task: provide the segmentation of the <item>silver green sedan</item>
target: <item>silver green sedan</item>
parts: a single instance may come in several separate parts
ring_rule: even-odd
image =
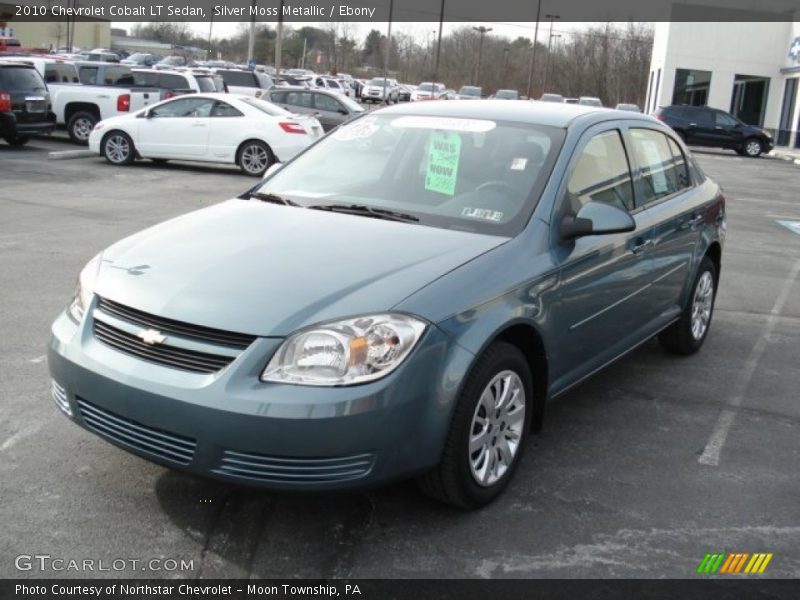
[[[416,476],[425,492],[452,505],[474,509],[491,501],[504,490],[524,457],[529,433],[542,427],[546,403],[655,335],[668,352],[687,355],[699,350],[709,333],[726,228],[725,201],[717,184],[705,176],[674,132],[651,117],[585,106],[487,100],[482,102],[425,102],[380,109],[344,124],[286,164],[272,167],[263,181],[239,197],[168,221],[117,242],[90,260],[81,273],[74,297],[53,325],[48,354],[53,400],[70,420],[111,443],[157,463],[226,481],[276,489],[306,490],[353,489]]]

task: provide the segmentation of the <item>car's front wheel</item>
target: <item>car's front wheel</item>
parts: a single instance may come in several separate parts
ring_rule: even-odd
[[[672,353],[682,355],[689,355],[698,351],[703,344],[708,334],[713,313],[716,292],[717,274],[713,261],[706,255],[701,263],[693,283],[692,292],[679,320],[659,334],[659,341],[664,349]]]
[[[496,342],[489,347],[474,366],[459,397],[446,441],[441,462],[437,467],[419,479],[420,486],[425,493],[443,502],[467,509],[477,508],[490,502],[500,495],[508,484],[520,461],[531,422],[533,385],[529,367],[523,354],[514,346],[505,342]]]
[[[128,165],[133,163],[135,159],[135,148],[132,140],[126,133],[119,131],[112,131],[104,137],[101,146],[101,152],[108,162],[117,165]]]
[[[744,154],[752,158],[758,157],[763,151],[763,143],[756,138],[750,138],[744,141],[743,148]]]
[[[262,176],[274,161],[272,153],[268,146],[264,142],[256,140],[250,140],[242,145],[238,151],[237,162],[242,172],[248,175],[256,177]]]

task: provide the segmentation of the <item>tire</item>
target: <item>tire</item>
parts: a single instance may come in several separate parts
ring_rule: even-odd
[[[20,147],[26,144],[30,141],[30,138],[26,136],[21,136],[17,135],[15,136],[10,136],[5,138],[6,142],[13,147]]]
[[[99,120],[98,116],[92,112],[84,111],[80,111],[73,114],[70,118],[67,127],[69,136],[73,143],[81,145],[88,145],[89,136],[94,127]]]
[[[763,151],[764,146],[760,139],[754,138],[749,138],[744,141],[742,148],[745,155],[751,158],[757,158]]]
[[[697,352],[703,344],[708,334],[712,320],[718,277],[714,264],[707,255],[701,263],[692,285],[692,291],[687,303],[679,319],[659,334],[658,338],[661,345],[666,351],[674,354],[687,356]]]
[[[108,162],[115,165],[129,165],[134,162],[136,155],[136,151],[132,140],[127,134],[121,131],[110,131],[103,139],[101,143],[101,152]]]
[[[257,140],[249,140],[241,145],[237,153],[237,164],[244,174],[255,177],[261,177],[266,171],[275,161],[274,156],[269,147],[264,142]]]
[[[495,342],[482,355],[472,369],[458,399],[439,465],[419,478],[418,482],[423,492],[439,501],[465,509],[474,509],[488,504],[501,494],[513,476],[523,454],[532,416],[533,385],[529,367],[523,354],[514,346],[505,342]],[[497,410],[493,415],[486,406],[493,406],[498,396],[502,401],[503,391],[518,390],[507,405],[509,411]],[[470,443],[480,444],[479,439],[483,439],[483,445],[474,445],[474,451],[470,453]],[[516,441],[516,448],[508,441]]]

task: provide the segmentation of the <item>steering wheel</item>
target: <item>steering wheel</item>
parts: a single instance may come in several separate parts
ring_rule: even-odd
[[[519,198],[519,190],[502,180],[489,180],[478,186],[474,191],[477,192],[483,192],[491,189],[495,189],[501,192],[509,192],[512,197]]]

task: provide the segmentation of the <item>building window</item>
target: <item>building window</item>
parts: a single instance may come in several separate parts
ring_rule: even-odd
[[[676,71],[673,95],[672,104],[683,104],[697,106],[704,106],[707,104],[711,78],[712,73],[708,71],[695,70],[691,69],[677,69]]]
[[[763,77],[736,74],[733,89],[730,112],[747,124],[762,126],[769,85],[769,78]]]

